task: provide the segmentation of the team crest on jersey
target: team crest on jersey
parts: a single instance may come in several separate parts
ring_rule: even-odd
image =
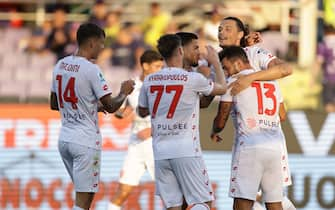
[[[101,72],[99,74],[100,82],[105,82],[105,80]]]

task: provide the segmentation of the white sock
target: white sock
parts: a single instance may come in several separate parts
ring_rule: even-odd
[[[198,203],[200,204],[195,204],[189,209],[192,210],[210,210],[209,206],[205,203]]]
[[[282,204],[283,210],[296,210],[295,206],[293,204],[288,198],[287,196],[284,196],[282,202]]]
[[[111,202],[109,202],[108,207],[108,209],[106,210],[121,210],[121,206],[118,206],[116,205]]]
[[[265,210],[265,209],[261,204],[260,202],[256,201],[255,200],[252,210]]]
[[[85,210],[83,208],[76,206],[75,207],[74,205],[73,210]]]

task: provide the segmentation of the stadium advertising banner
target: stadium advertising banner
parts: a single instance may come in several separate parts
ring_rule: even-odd
[[[0,105],[0,209],[13,210],[20,209],[71,209],[73,202],[73,187],[57,151],[57,141],[60,124],[59,113],[49,110],[48,105]],[[308,210],[329,209],[335,209],[335,114],[308,113],[300,111],[293,111],[288,113],[287,119],[283,126],[287,141],[289,153],[289,161],[294,185],[287,189],[287,195],[294,203],[298,209]],[[100,190],[96,197],[94,204],[94,209],[106,209],[108,201],[113,195],[126,151],[131,123],[131,117],[124,120],[119,120],[110,115],[100,115],[100,125],[104,143],[103,148]],[[212,143],[208,137],[214,116],[216,112],[216,104],[201,112],[201,131],[203,148],[206,149],[204,156],[216,195],[215,209],[231,209],[232,199],[228,197],[228,193],[231,155],[230,151],[233,134],[233,130],[230,122],[223,133],[224,142],[219,144]],[[160,199],[154,196],[154,184],[147,173],[143,178],[141,184],[131,196],[126,204],[124,209],[142,209],[157,210],[162,209]]]

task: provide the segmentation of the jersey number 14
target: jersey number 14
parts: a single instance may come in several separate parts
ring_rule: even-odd
[[[75,79],[74,77],[70,77],[65,88],[64,92],[62,94],[62,75],[58,75],[57,74],[56,79],[58,82],[58,97],[59,105],[61,108],[65,108],[64,107],[63,101],[71,103],[71,105],[73,109],[77,109],[77,105],[78,99],[76,96],[75,91]]]

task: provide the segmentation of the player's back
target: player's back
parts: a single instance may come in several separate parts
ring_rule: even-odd
[[[237,137],[237,143],[241,145],[254,147],[254,146],[272,149],[279,149],[278,145],[282,145],[283,136],[280,124],[279,111],[281,96],[278,84],[276,81],[257,81],[250,84],[252,85],[237,95],[233,97],[233,115],[234,125],[237,131],[236,133]],[[245,70],[239,73],[242,74],[248,74],[254,72],[254,70]]]
[[[195,72],[187,72],[186,70],[178,68],[163,68],[162,70],[146,77],[143,85],[144,91],[147,97],[147,102],[151,117],[154,153],[156,159],[165,159],[183,157],[192,157],[201,155],[201,151],[199,139],[199,130],[198,126],[199,120],[199,93],[207,95],[212,91],[213,84],[200,74]],[[144,97],[140,96],[140,100]]]
[[[73,56],[68,56],[58,61],[53,72],[53,85],[52,89],[56,92],[59,108],[62,120],[62,126],[59,139],[63,141],[73,142],[92,147],[100,147],[101,138],[98,127],[97,104],[100,97],[105,93],[110,92],[107,85],[98,67],[83,57]],[[101,84],[97,84],[96,80],[100,80]],[[101,86],[100,92],[97,87],[97,86]]]

